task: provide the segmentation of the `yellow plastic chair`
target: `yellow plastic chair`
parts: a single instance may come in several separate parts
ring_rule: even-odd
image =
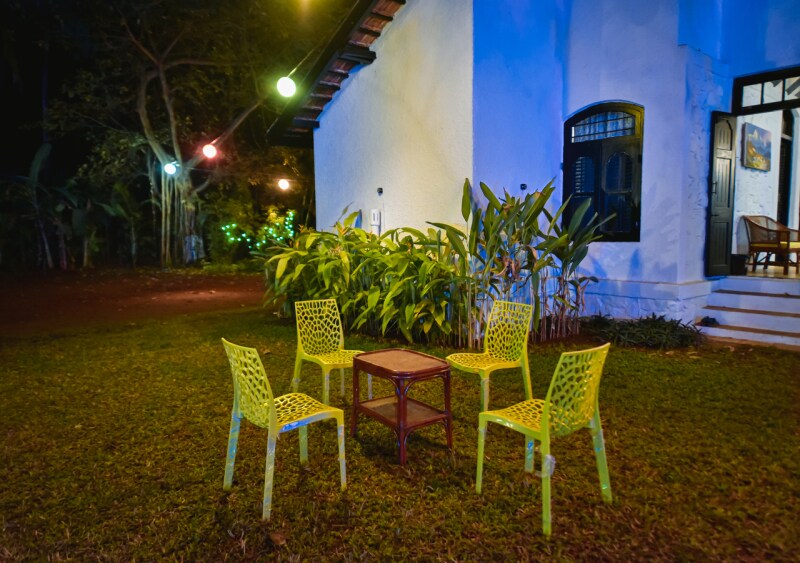
[[[332,369],[339,368],[341,395],[344,396],[344,368],[352,368],[354,356],[363,352],[359,350],[345,350],[341,319],[338,307],[335,299],[300,301],[295,303],[297,334],[298,341],[292,388],[294,392],[298,391],[303,360],[314,363],[322,368],[323,403],[329,404],[330,373]],[[372,399],[372,383],[370,375],[368,381],[369,398]]]
[[[489,316],[484,338],[484,353],[458,353],[450,355],[446,359],[451,366],[462,371],[479,374],[481,385],[481,411],[487,410],[489,405],[489,377],[492,372],[501,369],[521,367],[526,399],[531,399],[531,386],[527,353],[527,344],[532,316],[532,305],[500,301],[495,301]]]
[[[222,339],[231,367],[234,386],[234,395],[223,489],[231,490],[241,419],[246,418],[257,426],[268,430],[268,436],[262,518],[267,521],[270,517],[276,444],[279,434],[299,428],[300,456],[301,463],[308,462],[307,426],[315,422],[332,418],[337,422],[341,490],[346,488],[345,448],[344,441],[344,412],[340,409],[327,406],[304,394],[292,393],[274,398],[263,365],[255,348],[242,347]]]
[[[487,423],[491,421],[526,435],[526,451],[525,470],[532,473],[534,464],[534,441],[540,441],[542,492],[542,514],[544,535],[550,536],[551,532],[551,477],[555,468],[555,459],[550,453],[550,438],[568,435],[582,428],[589,428],[593,441],[602,497],[605,502],[611,503],[612,496],[598,403],[600,380],[610,344],[583,351],[562,353],[548,391],[545,400],[531,399],[501,410],[483,412],[479,414],[479,431],[476,491],[481,493],[484,449]]]

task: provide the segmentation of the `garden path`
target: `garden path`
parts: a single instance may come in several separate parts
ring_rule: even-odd
[[[163,271],[152,269],[135,270],[95,270],[51,273],[46,275],[0,276],[0,336],[19,336],[56,331],[60,329],[108,323],[126,322],[200,312],[257,306],[261,304],[264,291],[263,275],[259,274],[211,274],[195,271]]]

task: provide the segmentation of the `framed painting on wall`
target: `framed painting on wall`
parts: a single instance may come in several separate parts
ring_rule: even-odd
[[[769,172],[771,164],[771,132],[750,123],[745,123],[743,136],[744,148],[742,155],[742,164],[746,167]]]

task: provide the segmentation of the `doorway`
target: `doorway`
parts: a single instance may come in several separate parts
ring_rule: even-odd
[[[792,229],[800,228],[800,177],[798,165],[800,143],[793,140],[800,137],[800,67],[734,79],[733,110],[732,114],[713,113],[709,182],[709,197],[706,250],[706,276],[742,275],[742,257],[748,253],[747,234],[743,219],[744,215],[765,215]],[[779,276],[771,267],[764,271],[759,265],[759,273]],[[748,267],[747,274],[752,276],[752,267]]]

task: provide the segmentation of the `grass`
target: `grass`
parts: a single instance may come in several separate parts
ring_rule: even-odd
[[[455,373],[453,383],[455,457],[448,455],[441,425],[426,428],[410,437],[408,466],[398,467],[392,432],[378,423],[361,419],[358,439],[346,438],[348,489],[339,493],[334,424],[316,423],[309,430],[310,466],[299,466],[296,432],[280,436],[271,522],[260,521],[266,432],[243,422],[233,491],[223,492],[222,481],[233,384],[219,337],[259,348],[276,394],[288,392],[295,348],[294,326],[257,308],[77,330],[33,338],[0,340],[0,412],[3,416],[0,448],[0,560],[259,560],[415,560],[636,559],[679,560],[795,558],[799,548],[797,515],[800,509],[797,353],[765,348],[700,348],[666,352],[612,347],[601,387],[601,406],[615,503],[602,504],[588,433],[554,441],[556,468],[553,484],[553,537],[548,541],[541,533],[540,485],[523,471],[523,437],[497,426],[490,427],[482,496],[474,493],[479,387],[476,377]],[[557,344],[530,348],[534,395],[543,396],[560,352],[578,344]],[[492,376],[492,406],[508,405],[523,398],[521,379],[514,371]],[[319,371],[306,366],[300,390],[321,396]],[[348,336],[347,347],[369,350],[399,344]],[[441,384],[420,384],[416,397],[441,402]],[[334,403],[348,410],[351,401],[335,395]],[[451,350],[419,348],[442,357]]]

